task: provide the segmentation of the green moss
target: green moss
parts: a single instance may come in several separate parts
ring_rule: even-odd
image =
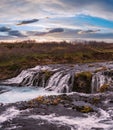
[[[100,102],[100,98],[96,97],[94,97],[93,100],[93,104],[96,104]]]
[[[92,76],[92,73],[90,72],[83,72],[76,74],[76,77],[84,77],[82,78],[86,79],[90,80]]]
[[[94,111],[92,107],[88,106],[77,106],[76,110],[77,108],[77,111],[84,113],[94,112],[92,111]]]
[[[91,91],[91,87],[92,73],[90,72],[80,72],[82,73],[75,74],[75,76],[73,90],[74,91],[88,93],[92,92]]]
[[[46,98],[42,96],[40,96],[36,98],[35,101],[40,103],[43,104],[54,105],[58,105],[62,99],[60,97],[50,98]]]

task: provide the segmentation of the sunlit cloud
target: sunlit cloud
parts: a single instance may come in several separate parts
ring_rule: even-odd
[[[113,36],[113,1],[111,0],[57,0],[52,0],[54,1],[48,0],[0,0],[0,39],[24,39],[37,39],[56,40],[60,39],[61,40],[75,40],[80,38],[80,39],[109,40],[113,39],[112,34]]]

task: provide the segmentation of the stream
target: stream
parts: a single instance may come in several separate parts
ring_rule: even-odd
[[[23,71],[16,77],[6,80],[0,82],[0,130],[32,130],[30,129],[37,130],[113,130],[113,70],[113,62],[105,62],[101,63],[82,64],[70,65],[54,65],[36,66],[35,68],[31,68]]]

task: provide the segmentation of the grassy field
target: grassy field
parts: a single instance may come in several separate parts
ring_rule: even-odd
[[[15,76],[24,69],[38,65],[53,64],[64,64],[64,63],[68,64],[85,63],[92,62],[105,61],[109,61],[113,60],[113,44],[109,43],[111,44],[100,42],[100,43],[92,41],[91,42],[83,43],[83,44],[75,42],[74,44],[68,43],[64,41],[65,42],[56,43],[58,42],[54,42],[48,43],[50,42],[42,43],[37,43],[34,41],[22,41],[24,42],[8,43],[0,43],[0,79],[6,79]]]

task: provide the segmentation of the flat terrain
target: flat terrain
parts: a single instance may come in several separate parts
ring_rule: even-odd
[[[0,46],[0,80],[5,79],[16,76],[19,73],[24,69],[36,66],[36,65],[53,64],[70,64],[83,63],[109,61],[113,60],[113,45],[112,43],[96,42],[93,41],[89,42],[80,43],[76,42],[72,44],[72,43],[63,42],[57,43],[58,42],[54,42],[48,43],[50,42],[42,43],[37,43],[34,41],[22,41],[24,42],[8,43],[1,43]]]

